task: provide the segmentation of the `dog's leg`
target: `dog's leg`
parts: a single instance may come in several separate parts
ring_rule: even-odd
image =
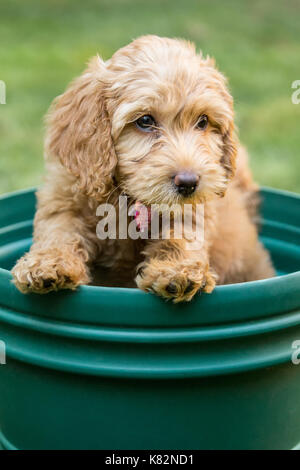
[[[207,250],[205,246],[198,250],[192,250],[188,249],[188,241],[184,240],[167,240],[151,241],[144,252],[146,256],[145,261],[138,266],[136,281],[138,287],[143,290],[153,292],[166,299],[171,299],[175,302],[188,301],[199,291],[210,293],[214,289],[216,281],[216,275],[210,268]]]
[[[12,272],[15,284],[20,291],[24,293],[32,292],[39,293],[46,293],[50,291],[62,289],[74,289],[81,284],[86,284],[90,282],[88,264],[92,257],[95,249],[92,242],[86,235],[88,231],[84,221],[72,207],[74,202],[70,202],[69,207],[67,202],[63,205],[53,198],[48,207],[43,198],[48,191],[41,191],[40,195],[39,207],[36,214],[34,226],[34,242],[29,253],[25,254],[17,263]]]

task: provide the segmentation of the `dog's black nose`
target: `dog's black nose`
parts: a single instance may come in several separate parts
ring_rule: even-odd
[[[199,176],[191,172],[181,172],[183,173],[178,173],[174,178],[174,183],[179,193],[184,196],[189,196],[195,191],[197,186],[199,182]]]

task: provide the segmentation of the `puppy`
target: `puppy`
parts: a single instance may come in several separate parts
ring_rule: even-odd
[[[34,242],[29,252],[18,261],[12,272],[15,284],[21,292],[45,293],[60,289],[75,289],[78,285],[91,283],[97,276],[97,269],[109,269],[115,279],[122,278],[127,286],[134,280],[139,288],[150,291],[175,302],[191,300],[198,291],[212,292],[216,284],[235,283],[273,277],[274,271],[268,254],[259,241],[254,220],[256,209],[255,197],[258,189],[251,176],[245,151],[240,145],[235,133],[233,103],[224,77],[216,68],[213,60],[196,53],[194,45],[186,41],[145,35],[118,51],[105,63],[98,56],[92,59],[85,72],[70,85],[64,94],[55,99],[49,113],[45,146],[47,175],[44,185],[37,193],[38,206],[34,222]],[[189,250],[189,241],[184,238],[134,239],[108,238],[100,241],[96,233],[98,219],[96,212],[99,205],[108,202],[118,208],[119,197],[125,193],[131,203],[141,203],[148,207],[154,204],[204,205],[204,239],[198,249]]]

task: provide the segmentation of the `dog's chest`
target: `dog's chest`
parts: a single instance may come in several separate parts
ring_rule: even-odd
[[[107,239],[105,240],[99,240],[99,253],[96,264],[103,267],[112,269],[116,270],[120,270],[124,269],[129,271],[135,269],[138,263],[142,262],[143,256],[141,253],[144,247],[144,240],[132,240],[128,239],[122,240],[117,240]]]

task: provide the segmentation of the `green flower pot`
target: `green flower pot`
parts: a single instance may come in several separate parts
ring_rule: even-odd
[[[10,270],[16,260],[30,247],[35,200],[34,191],[25,191],[2,197],[0,203],[0,340],[6,354],[6,364],[0,365],[0,444],[6,449],[293,449],[300,443],[300,368],[291,359],[297,357],[295,341],[300,340],[300,196],[266,189],[262,191],[263,205],[262,240],[270,251],[278,272],[277,278],[260,281],[217,287],[213,294],[199,296],[188,304],[174,305],[135,289],[83,286],[75,292],[66,291],[42,296],[20,294],[11,282]]]

